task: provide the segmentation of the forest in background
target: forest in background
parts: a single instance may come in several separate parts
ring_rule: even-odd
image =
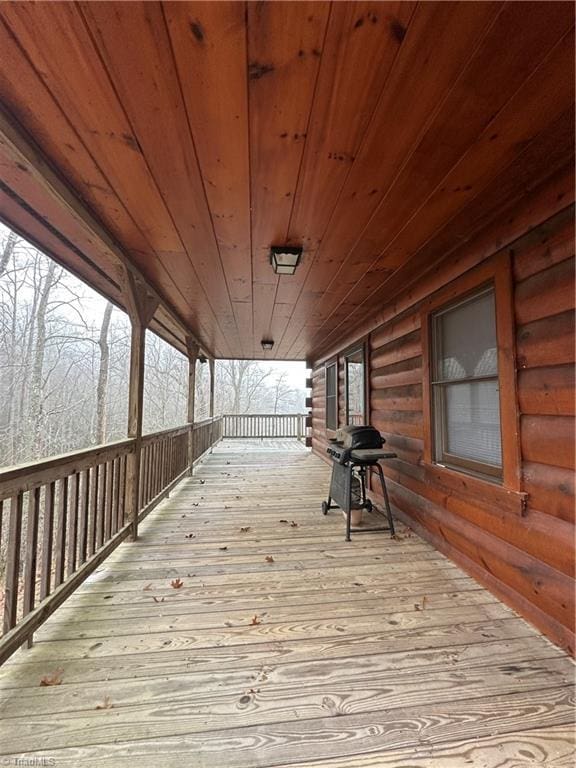
[[[7,466],[120,439],[126,437],[130,341],[130,323],[126,314],[108,302],[86,285],[10,230],[0,224],[0,466]],[[256,361],[218,360],[215,367],[215,413],[304,413],[304,369],[302,365],[302,387],[291,386],[287,372]],[[150,433],[186,423],[188,362],[181,353],[151,332],[147,332],[144,395],[144,433]],[[209,416],[210,373],[208,364],[197,362],[195,420]]]

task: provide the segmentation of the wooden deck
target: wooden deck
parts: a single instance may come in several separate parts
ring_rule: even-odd
[[[335,512],[323,519],[319,506],[328,484],[328,467],[296,442],[255,443],[238,440],[222,442],[205,463],[144,521],[138,543],[124,543],[40,630],[33,650],[19,652],[1,669],[0,763],[61,766],[235,768],[316,765],[323,768],[422,768],[574,766],[572,662],[450,562],[401,525],[396,541],[381,533],[359,535],[345,544],[342,517]]]

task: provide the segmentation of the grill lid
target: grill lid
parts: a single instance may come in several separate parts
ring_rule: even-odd
[[[382,437],[377,429],[368,425],[362,425],[360,426],[346,426],[341,428],[337,431],[336,440],[345,449],[351,450],[356,449],[380,449],[385,441]]]

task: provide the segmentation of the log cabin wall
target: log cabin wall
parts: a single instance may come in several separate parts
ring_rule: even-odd
[[[442,474],[424,461],[423,355],[422,308],[430,296],[490,257],[485,233],[481,243],[471,243],[396,298],[386,321],[368,334],[369,419],[382,433],[399,458],[385,463],[390,494],[398,516],[553,640],[574,654],[574,255],[573,204],[560,210],[556,199],[555,205],[535,215],[531,208],[532,227],[512,242],[494,231],[492,242],[509,245],[495,250],[509,254],[512,277],[511,289],[515,323],[516,393],[510,393],[518,415],[519,486],[514,503],[487,481],[480,486],[462,473],[457,481],[445,484]],[[324,360],[320,360],[313,366],[313,449],[326,460],[325,394]],[[339,398],[343,398],[344,355],[349,339],[338,353],[340,377]],[[340,401],[339,413],[342,424],[346,406]]]

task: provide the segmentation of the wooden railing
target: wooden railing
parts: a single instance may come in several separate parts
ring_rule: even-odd
[[[304,439],[306,434],[306,414],[241,414],[235,415],[227,414],[222,416],[223,422],[223,437],[228,438],[238,437],[243,438],[253,437],[264,438],[291,438]]]
[[[167,490],[185,474],[189,467],[188,447],[189,425],[179,428],[146,435],[142,439],[141,450],[139,492],[138,507],[140,512],[147,510],[156,504],[166,494]]]
[[[211,418],[194,424],[193,433],[192,449],[193,460],[196,461],[200,458],[214,445],[223,437],[223,417]]]
[[[31,646],[34,632],[48,617],[135,528],[129,518],[128,457],[135,454],[138,440],[129,439],[6,469],[0,471],[0,588],[0,605],[3,597],[3,635],[0,641],[0,665],[24,642]],[[222,419],[210,419],[193,426],[192,431],[190,425],[143,436],[140,443],[140,465],[136,515],[139,521],[190,471],[191,465],[221,438]]]

